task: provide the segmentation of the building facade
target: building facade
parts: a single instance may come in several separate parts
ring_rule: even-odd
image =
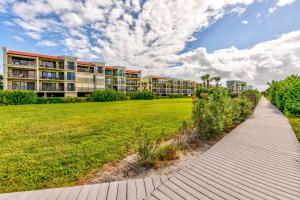
[[[235,93],[239,93],[247,89],[247,83],[243,81],[235,80],[228,80],[230,81],[226,81],[226,83],[227,89],[231,92]]]
[[[8,50],[7,48],[3,48],[3,84],[5,90],[31,90],[36,92],[40,96],[85,96],[96,90],[113,89],[119,91],[141,91],[141,71],[127,70],[129,72],[126,73],[125,67],[117,67],[105,66],[105,63],[79,61],[76,57],[64,56],[55,56]]]
[[[143,90],[147,90],[151,91],[157,95],[160,96],[167,96],[171,94],[181,94],[186,96],[190,96],[195,94],[196,84],[194,81],[188,80],[177,79],[173,78],[156,76],[147,76],[142,78],[142,86]]]

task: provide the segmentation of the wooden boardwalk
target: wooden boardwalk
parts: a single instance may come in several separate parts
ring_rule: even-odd
[[[217,199],[278,199],[276,200],[286,199],[293,200],[300,199],[300,146],[288,121],[280,112],[265,99],[263,98],[258,105],[252,117],[235,129],[219,142],[206,152],[202,154],[194,161],[173,175],[168,177],[164,176],[160,177],[156,176],[142,179],[134,179],[123,181],[91,185],[23,192],[0,194],[0,200],[112,200],[151,199],[171,200]]]

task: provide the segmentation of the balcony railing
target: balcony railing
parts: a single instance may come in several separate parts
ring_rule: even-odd
[[[90,73],[94,73],[94,70],[93,69],[89,69],[77,68],[77,72],[81,72]]]
[[[36,90],[35,84],[34,86],[28,86],[24,85],[19,87],[20,86],[17,86],[7,85],[7,89],[10,90]]]
[[[39,65],[40,68],[53,69],[57,69],[64,70],[64,66],[58,66],[44,65]]]
[[[36,75],[22,74],[20,74],[8,73],[8,78],[12,78],[27,79],[36,79]]]
[[[42,86],[40,90],[43,91],[64,91],[64,88],[62,87],[50,87]]]
[[[29,68],[36,67],[35,63],[31,64],[32,63],[27,64],[29,63],[25,64],[27,63],[14,62],[10,62],[9,64],[8,62],[8,67],[14,66],[27,67],[31,67]]]
[[[64,80],[64,77],[57,77],[45,76],[41,75],[40,78],[40,79],[49,80]]]

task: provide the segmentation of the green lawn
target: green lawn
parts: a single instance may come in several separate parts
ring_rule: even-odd
[[[300,143],[300,118],[289,118],[289,120],[292,126],[298,140]]]
[[[60,104],[38,105],[8,106],[0,106],[0,192],[7,192],[73,185],[79,179],[100,169],[103,164],[120,158],[125,155],[133,146],[135,140],[134,133],[135,126],[142,124],[145,130],[151,135],[153,139],[162,137],[161,133],[163,129],[166,137],[172,136],[180,126],[182,121],[191,117],[191,110],[192,106],[191,99],[163,99],[159,100],[149,100],[118,102],[96,103]]]

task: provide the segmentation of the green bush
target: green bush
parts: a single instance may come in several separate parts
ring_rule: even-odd
[[[194,103],[193,113],[193,117],[196,129],[199,135],[202,140],[210,140],[215,138],[222,134],[225,131],[231,129],[234,125],[243,121],[252,113],[253,104],[249,99],[244,96],[240,96],[233,99],[225,88],[200,88],[197,91],[197,97]]]
[[[130,92],[126,93],[127,97],[128,95],[130,99],[135,100],[150,100],[155,99],[155,94],[153,92],[149,91],[141,91],[137,92]]]
[[[0,91],[0,105],[15,105],[28,104],[32,104],[36,103],[37,97],[37,96],[33,91],[17,90],[10,91],[6,90],[2,91]]]
[[[300,116],[300,76],[296,75],[292,75],[281,81],[271,81],[273,82],[269,84],[269,87],[265,93],[274,105],[288,116],[292,117],[295,116],[295,117]]]
[[[125,93],[113,90],[98,90],[100,91],[95,91],[91,93],[90,98],[89,96],[88,101],[99,102],[117,101],[119,101],[128,100],[129,98]]]
[[[74,103],[85,102],[86,100],[86,98],[82,97],[78,98],[80,97],[38,97],[36,103],[39,104],[49,104],[66,103]]]
[[[186,96],[182,94],[169,94],[168,97],[171,98],[185,98]]]
[[[255,107],[258,103],[261,97],[261,93],[259,91],[255,90],[246,90],[242,92],[241,96],[244,96],[245,97],[253,103],[251,104]]]

